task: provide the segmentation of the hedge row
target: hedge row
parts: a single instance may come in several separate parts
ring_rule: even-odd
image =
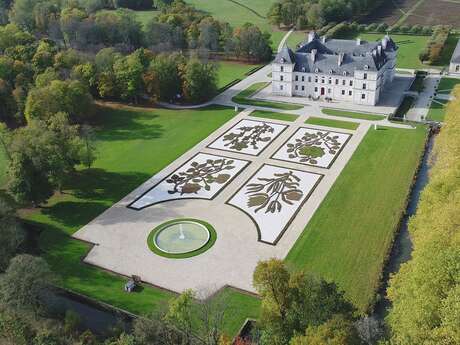
[[[424,49],[420,52],[419,57],[420,61],[425,62],[429,64],[434,64],[438,62],[441,57],[442,51],[447,41],[450,31],[450,26],[437,26],[434,30],[432,35],[428,41]]]

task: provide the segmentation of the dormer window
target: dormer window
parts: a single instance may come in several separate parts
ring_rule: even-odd
[[[282,62],[280,63],[285,63],[285,59],[283,58],[282,57],[280,61]]]
[[[365,66],[364,64],[364,70],[368,70],[369,68],[370,67],[366,64]]]
[[[343,75],[346,76],[347,74],[346,70],[345,72],[344,70]]]
[[[333,70],[331,68],[329,71],[329,74],[333,74]]]
[[[315,70],[315,73],[318,73],[319,71],[319,69],[317,67]]]
[[[304,71],[305,73],[306,69],[303,65],[302,70],[303,73]]]

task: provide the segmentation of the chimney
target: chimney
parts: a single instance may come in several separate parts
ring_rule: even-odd
[[[326,43],[326,39],[328,38],[324,35],[325,36],[322,36],[321,40],[322,38],[322,41],[323,44]]]
[[[377,46],[377,51],[379,56],[382,55],[382,46],[380,45]]]
[[[308,35],[308,43],[312,42],[315,38],[316,34],[315,31],[310,31]]]
[[[361,38],[357,38],[356,41],[356,45],[359,46],[361,45]]]
[[[383,49],[386,49],[387,47],[388,40],[388,36],[385,36],[381,41],[381,42]]]
[[[343,62],[344,58],[344,53],[339,53],[338,56],[338,66],[341,66]]]
[[[377,55],[377,51],[378,50],[374,49],[372,51],[372,56],[375,58]]]
[[[316,59],[317,49],[312,49],[311,52],[311,56],[310,54],[312,62],[315,63]]]

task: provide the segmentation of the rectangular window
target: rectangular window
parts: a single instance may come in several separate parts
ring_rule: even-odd
[[[308,77],[308,82],[311,82],[312,78],[311,80],[311,76]]]
[[[305,80],[305,76],[302,76],[302,82],[306,81]]]
[[[350,90],[349,92],[349,96],[352,96],[352,91]]]
[[[332,80],[333,79],[329,78],[328,83],[331,84],[332,84]]]
[[[364,73],[363,78],[364,79],[366,80],[367,78],[367,73]]]
[[[325,83],[325,79],[323,78],[322,77],[321,83],[324,84]]]
[[[349,86],[353,86],[353,81],[351,80],[350,79]]]
[[[342,95],[345,95],[345,90],[342,90]]]
[[[282,81],[284,81],[284,76],[282,74],[280,77],[281,82]]]
[[[316,92],[318,92],[318,87],[315,87],[314,90]]]
[[[280,85],[280,90],[283,90],[283,85]]]
[[[295,76],[295,81],[298,81],[299,79],[298,75]]]
[[[362,99],[365,99],[366,97],[365,93],[364,95],[363,93],[361,96]]]
[[[346,82],[345,78],[342,82],[343,86],[347,85],[346,84]]]
[[[305,86],[302,86],[302,91],[305,91]]]
[[[335,84],[338,85],[339,83],[339,79],[335,79]]]
[[[284,66],[281,66],[280,69],[281,72],[284,72]]]
[[[367,86],[365,85],[367,84],[363,83],[363,90],[365,90]]]
[[[295,88],[295,90],[298,90],[298,85],[296,85]]]
[[[328,94],[331,94],[331,89],[329,88],[328,90]]]
[[[317,84],[318,80],[318,77],[316,75],[315,77],[315,81]]]

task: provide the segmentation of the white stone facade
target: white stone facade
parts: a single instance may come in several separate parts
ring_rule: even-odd
[[[380,96],[384,89],[390,85],[395,75],[396,53],[386,54],[380,65],[376,65],[357,63],[352,59],[357,59],[357,56],[342,62],[343,57],[342,53],[334,54],[326,54],[326,60],[318,52],[302,53],[285,51],[284,55],[291,54],[291,58],[277,58],[272,64],[272,91],[274,95],[292,97],[330,98],[334,100],[345,101],[366,105],[376,105],[379,101]],[[372,60],[372,54],[383,54],[377,44],[378,51],[368,53],[365,59]],[[300,59],[311,59],[308,63],[309,68],[304,67],[305,62],[300,64],[295,60]],[[318,58],[318,64],[322,63],[321,67],[315,68],[316,62],[314,58]],[[352,40],[350,44],[359,44]],[[345,71],[343,67],[348,67]]]

